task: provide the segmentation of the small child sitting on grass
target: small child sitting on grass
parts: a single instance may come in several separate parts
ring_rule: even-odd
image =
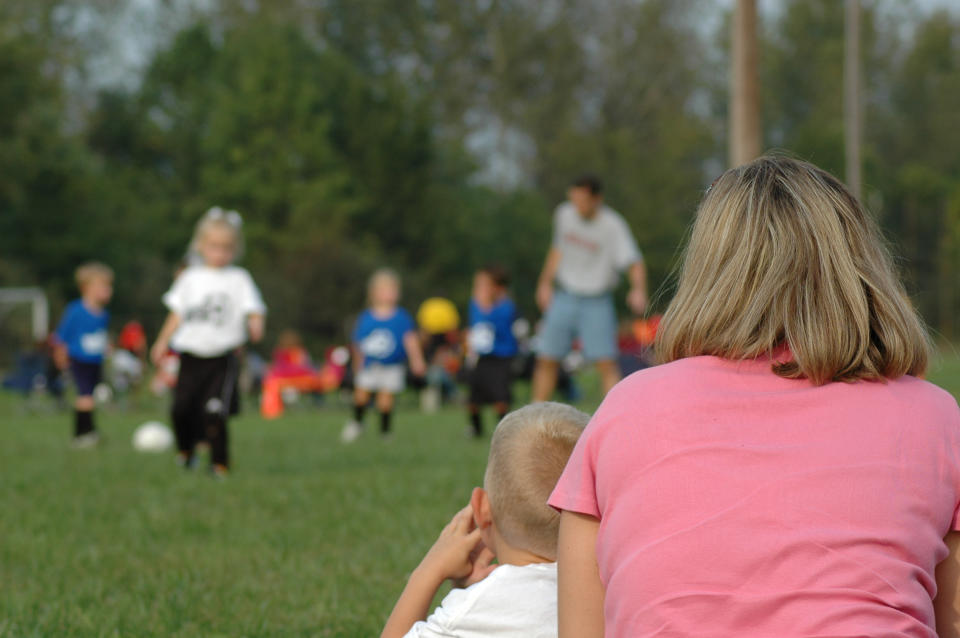
[[[546,503],[589,417],[575,408],[556,403],[537,403],[507,414],[493,433],[483,488],[474,488],[469,505],[456,514],[412,574],[383,631],[381,638],[442,636],[447,637],[512,636],[530,638],[557,636],[557,600],[556,561],[559,514]],[[426,614],[437,591],[447,578],[463,588],[453,589],[428,619]]]

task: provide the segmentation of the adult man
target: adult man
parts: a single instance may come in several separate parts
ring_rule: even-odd
[[[631,284],[626,303],[635,314],[643,314],[647,304],[647,286],[645,265],[628,226],[619,214],[604,204],[600,179],[591,175],[584,175],[573,182],[568,191],[568,199],[555,210],[553,241],[540,276],[536,294],[538,304],[545,315],[538,342],[538,355],[533,382],[533,401],[549,400],[555,388],[560,361],[568,354],[575,338],[579,337],[584,356],[597,366],[605,393],[619,381],[616,338],[617,324],[612,292],[618,283],[620,273],[626,271]]]

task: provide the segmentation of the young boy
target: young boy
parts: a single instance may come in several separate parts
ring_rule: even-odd
[[[468,359],[473,364],[470,376],[470,398],[468,407],[473,436],[480,438],[483,434],[481,407],[492,403],[499,421],[508,412],[512,398],[512,366],[518,351],[518,343],[513,331],[513,325],[517,317],[516,307],[507,292],[508,275],[502,267],[490,265],[480,270],[474,276],[472,297],[469,308]]]
[[[112,297],[114,275],[110,268],[98,262],[89,262],[76,269],[75,278],[82,297],[68,305],[55,333],[55,358],[60,369],[69,368],[76,388],[74,437],[73,443],[76,448],[91,448],[99,442],[99,435],[92,416],[95,405],[93,394],[102,377],[102,366],[108,343],[107,330],[109,315],[106,306]]]
[[[241,245],[240,218],[233,219],[217,209],[213,209],[200,221],[193,244],[202,262],[188,267],[179,275],[162,300],[170,312],[151,351],[151,358],[158,367],[162,364],[170,347],[180,353],[180,369],[175,389],[172,416],[178,449],[177,463],[188,468],[194,467],[195,448],[204,439],[211,447],[211,473],[218,478],[226,476],[229,468],[228,418],[235,410],[238,363],[235,351],[248,340],[255,343],[261,340],[264,330],[266,308],[259,291],[248,271],[233,264]]]
[[[398,306],[401,291],[399,276],[391,269],[380,269],[372,275],[368,287],[370,307],[359,316],[352,338],[354,370],[354,418],[347,423],[341,435],[341,440],[346,444],[354,441],[362,434],[365,411],[373,395],[380,415],[381,434],[386,437],[390,432],[394,396],[404,390],[406,378],[406,362],[409,358],[411,373],[422,378],[427,369],[413,319],[407,311]]]
[[[559,515],[546,503],[589,417],[572,407],[555,403],[538,403],[511,412],[500,423],[493,434],[483,488],[474,488],[470,503],[453,517],[411,576],[384,629],[381,638],[441,636],[465,638],[503,636],[542,638],[557,636],[557,601],[556,561]],[[453,589],[428,619],[427,614],[433,597],[445,579],[455,579],[464,589]]]

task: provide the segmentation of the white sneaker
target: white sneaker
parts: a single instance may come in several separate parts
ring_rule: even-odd
[[[89,449],[97,446],[100,441],[100,437],[98,431],[93,431],[73,438],[72,446],[77,449]]]
[[[352,420],[347,422],[341,433],[341,442],[346,444],[354,442],[363,432],[363,425],[356,421]]]

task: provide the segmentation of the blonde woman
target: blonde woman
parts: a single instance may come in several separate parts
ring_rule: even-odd
[[[872,217],[836,178],[810,164],[781,157],[764,157],[722,175],[704,197],[696,217],[676,295],[662,322],[657,347],[664,365],[631,376],[611,391],[582,437],[549,503],[562,511],[559,550],[559,636],[615,636],[935,636],[936,567],[949,589],[938,600],[941,636],[955,623],[957,507],[960,502],[960,410],[951,395],[920,379],[927,365],[928,343],[922,324],[906,295]]]

